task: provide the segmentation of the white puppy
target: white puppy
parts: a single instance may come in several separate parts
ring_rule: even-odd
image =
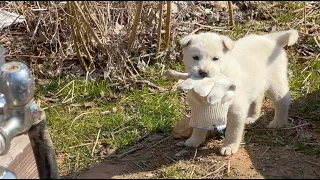
[[[269,125],[270,128],[278,128],[283,126],[287,123],[288,111],[291,100],[287,75],[287,70],[288,62],[287,55],[283,47],[293,45],[297,40],[299,36],[297,30],[289,30],[287,31],[279,31],[263,35],[249,35],[235,41],[226,36],[216,34],[211,32],[189,35],[180,40],[183,52],[183,59],[186,72],[191,72],[198,76],[211,77],[220,72],[233,81],[236,86],[235,98],[229,109],[228,114],[227,126],[223,145],[220,149],[221,155],[230,155],[237,152],[243,135],[244,127],[246,123],[252,123],[259,118],[263,99],[266,91],[274,104],[275,114],[274,118]],[[188,146],[197,147],[205,141],[207,131],[198,129],[193,129],[192,136],[184,143]]]

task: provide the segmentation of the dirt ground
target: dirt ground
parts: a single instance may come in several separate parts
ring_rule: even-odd
[[[152,178],[165,178],[159,169],[164,166],[168,166],[171,164],[178,164],[180,170],[191,174],[192,171],[190,167],[194,167],[194,178],[239,178],[243,179],[248,178],[252,179],[275,178],[279,178],[283,179],[290,178],[320,178],[319,168],[320,164],[320,158],[318,157],[295,152],[294,150],[287,148],[272,148],[264,146],[257,146],[250,144],[241,147],[237,154],[227,157],[219,156],[217,146],[222,141],[217,141],[209,143],[201,147],[196,150],[191,148],[180,147],[176,145],[179,140],[168,139],[165,143],[162,143],[155,147],[149,150],[145,148],[121,159],[110,159],[104,162],[94,166],[89,170],[77,178],[82,179],[92,178],[105,179],[136,179],[141,178],[145,179]],[[185,153],[177,158],[176,154],[186,149]]]
[[[291,127],[281,132],[276,132],[273,130],[266,130],[265,127],[274,114],[270,101],[265,101],[262,114],[260,118],[255,125],[246,127],[245,136],[245,140],[238,152],[230,157],[220,156],[218,150],[224,139],[220,137],[214,137],[207,140],[205,144],[198,148],[187,148],[178,144],[184,140],[173,139],[170,135],[158,134],[150,135],[140,140],[133,146],[116,155],[117,157],[108,158],[99,164],[93,166],[77,177],[78,179],[95,178],[99,178],[124,179],[128,178],[133,179],[141,178],[145,179],[160,178],[216,178],[220,179],[229,178],[253,179],[274,178],[279,178],[283,179],[292,178],[320,178],[320,157],[316,156],[320,140],[318,124],[304,118],[296,119],[291,118]],[[289,113],[290,117],[294,117],[296,111],[300,111],[295,106],[296,102],[294,102]],[[306,144],[312,145],[310,149],[305,148]],[[299,148],[296,143],[305,143]]]

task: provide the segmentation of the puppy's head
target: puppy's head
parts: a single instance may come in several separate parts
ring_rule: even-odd
[[[180,43],[182,47],[183,55],[183,60],[185,67],[186,72],[191,72],[195,75],[201,77],[212,77],[217,74],[223,71],[225,67],[228,62],[228,58],[225,56],[233,49],[234,45],[234,41],[229,38],[229,37],[212,33],[205,33],[189,35],[181,39]]]

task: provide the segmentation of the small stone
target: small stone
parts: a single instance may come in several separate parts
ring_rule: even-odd
[[[188,152],[187,150],[182,150],[180,151],[174,155],[177,157],[179,157]]]
[[[313,135],[311,132],[306,131],[304,132],[303,132],[299,134],[299,138],[302,139],[308,140],[312,139]]]
[[[176,142],[176,146],[180,146],[181,147],[185,146],[184,141],[179,141],[177,144]]]

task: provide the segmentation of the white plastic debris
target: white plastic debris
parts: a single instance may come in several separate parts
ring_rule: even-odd
[[[0,30],[4,29],[3,28],[11,26],[11,25],[21,23],[25,21],[25,17],[22,15],[21,15],[14,13],[9,12],[4,10],[0,10]]]
[[[137,64],[137,68],[140,70],[144,71],[147,65],[143,60],[139,60]]]
[[[206,15],[213,14],[212,10],[210,9],[205,9],[205,11]]]

